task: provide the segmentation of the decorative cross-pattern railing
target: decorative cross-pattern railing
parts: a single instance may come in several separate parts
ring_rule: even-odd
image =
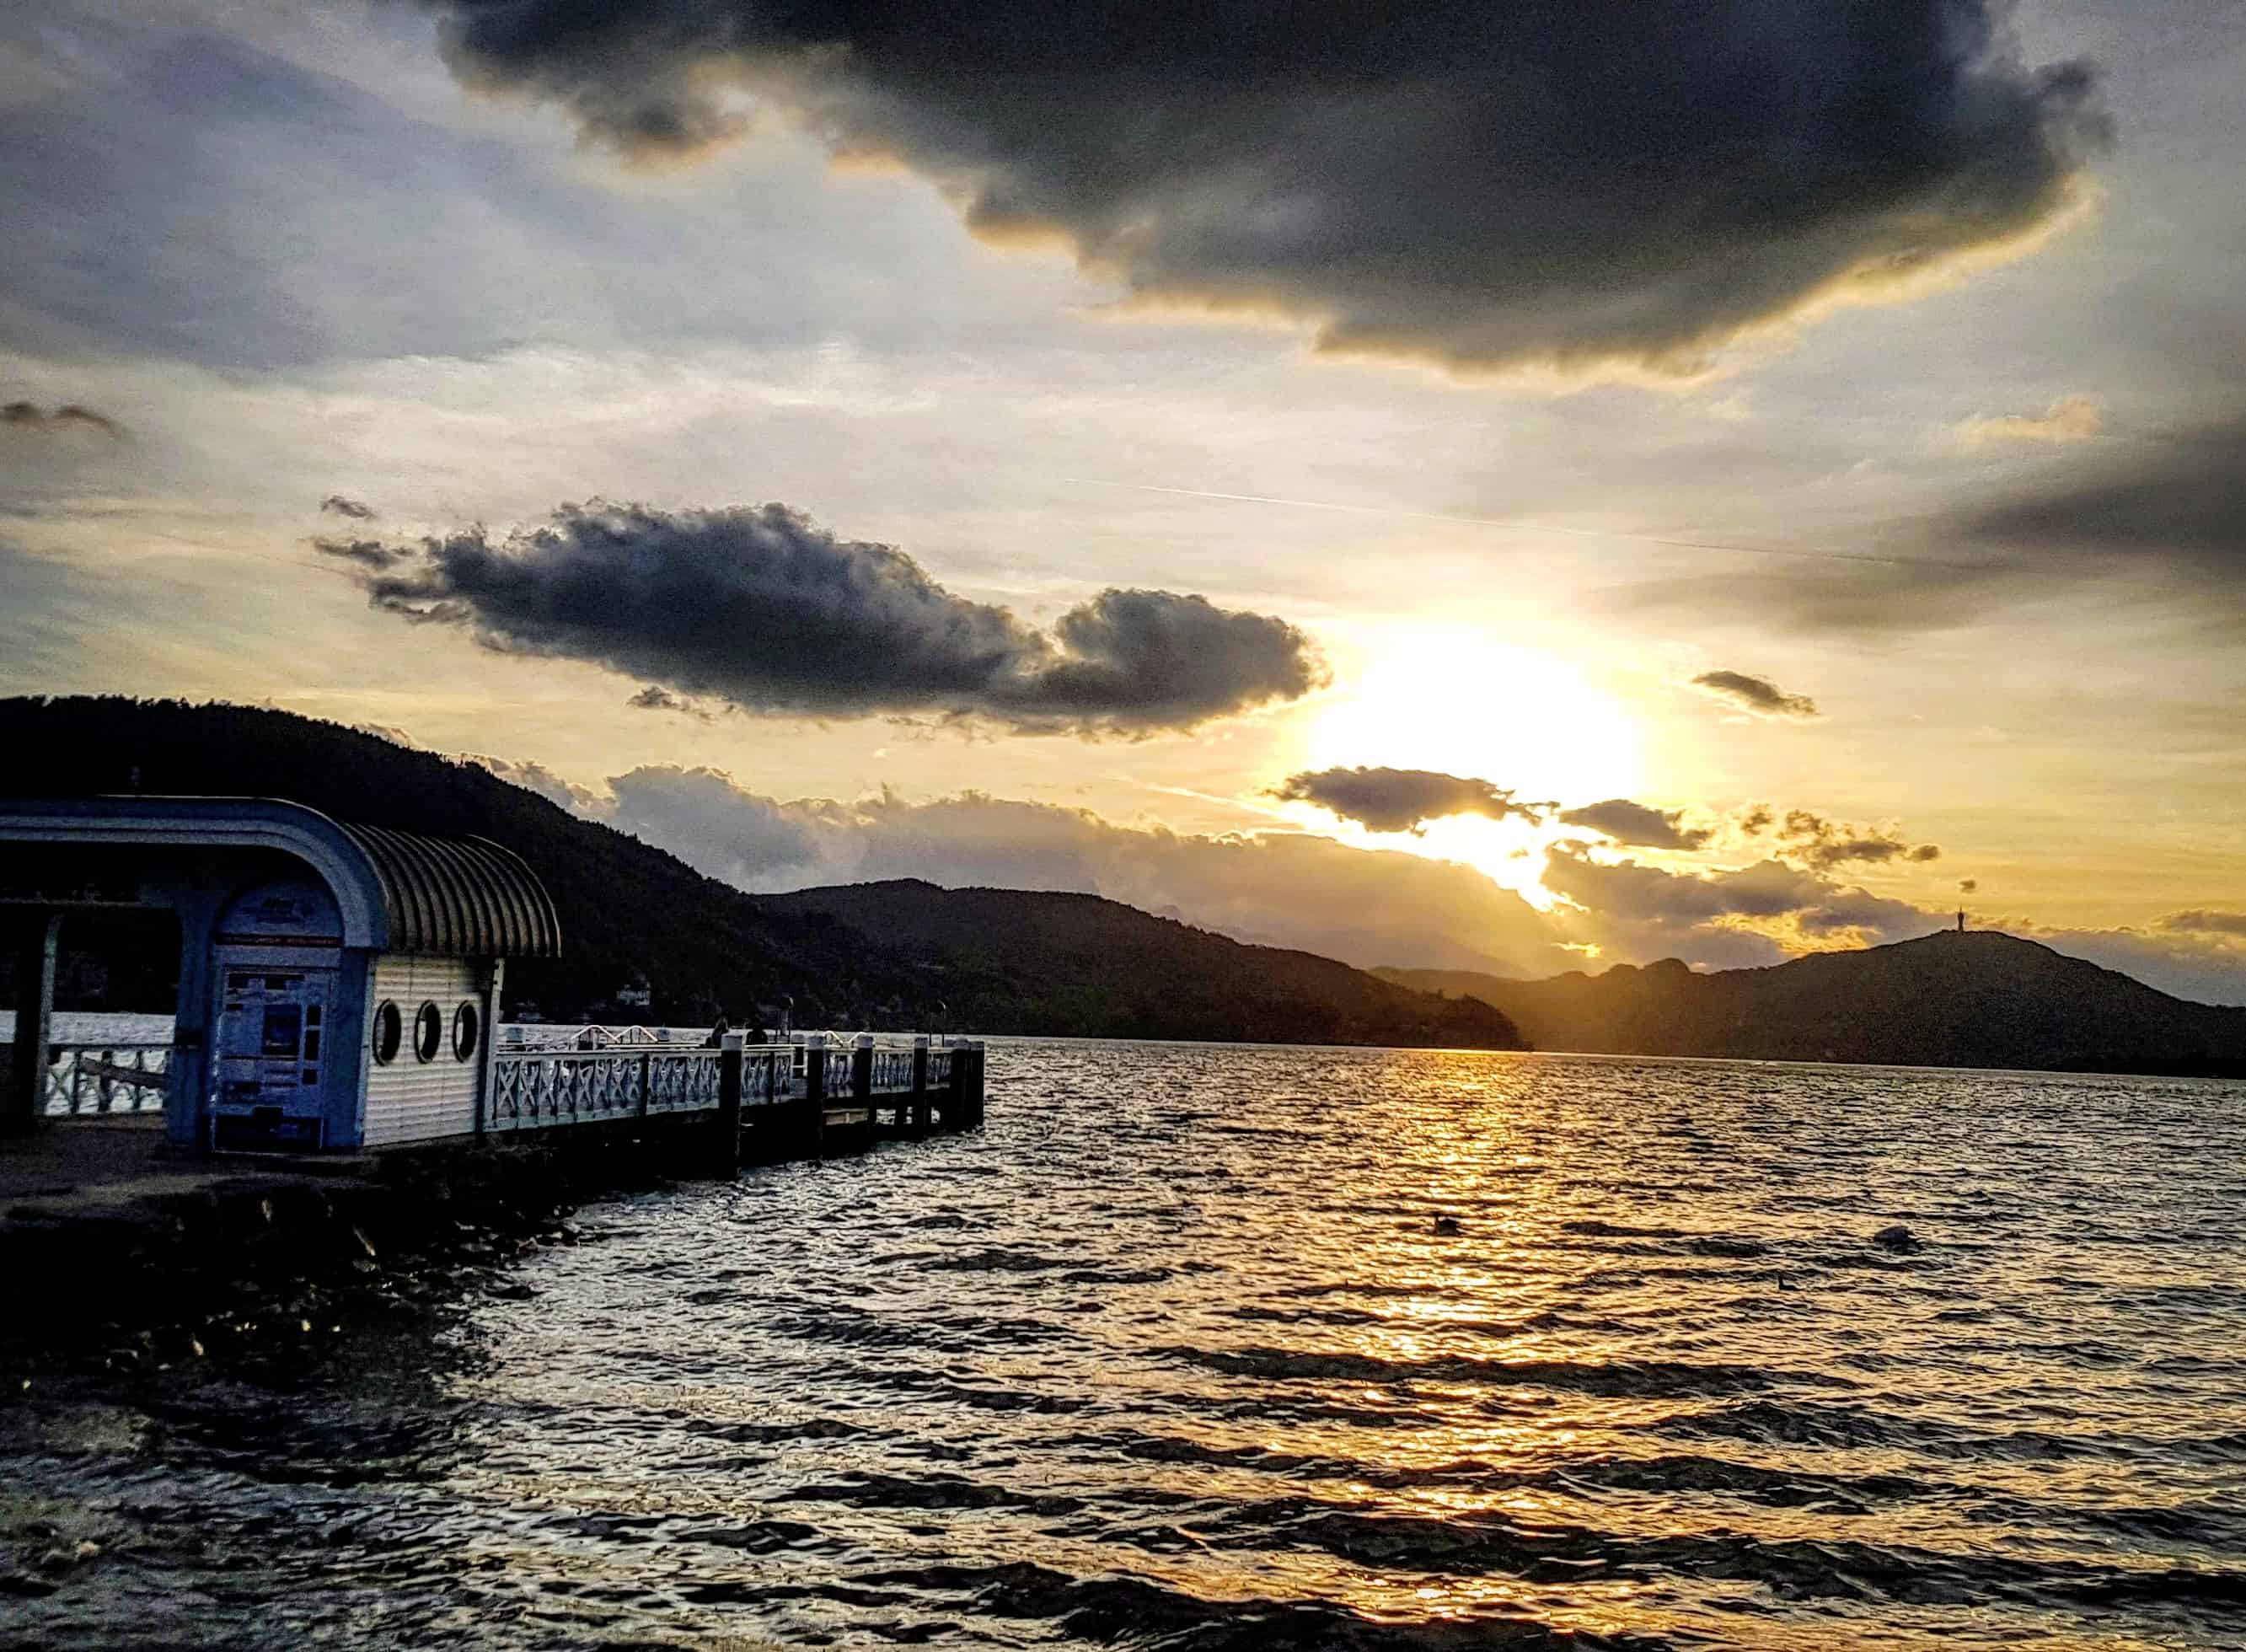
[[[484,1128],[496,1132],[635,1117],[646,1113],[654,1085],[643,1057],[637,1053],[601,1051],[530,1055],[502,1052],[495,1056]]]
[[[909,1093],[913,1086],[915,1051],[909,1049],[876,1049],[872,1052],[871,1088],[875,1093]]]
[[[82,1117],[144,1112],[163,1112],[171,1046],[164,1043],[104,1044],[55,1045],[55,1057],[46,1067],[43,1111],[50,1117]]]
[[[715,1050],[664,1050],[627,1048],[593,1050],[501,1050],[495,1055],[485,1128],[494,1132],[712,1109],[718,1102],[719,1057]]]
[[[784,1045],[744,1048],[743,1055],[742,1104],[751,1106],[775,1105],[789,1100],[801,1091],[797,1071],[799,1047]]]
[[[725,1063],[731,1050],[642,1047],[597,1050],[501,1049],[493,1057],[492,1082],[482,1127],[488,1132],[509,1132],[716,1110],[725,1105]],[[947,1118],[981,1111],[980,1045],[880,1047],[864,1034],[847,1046],[829,1042],[826,1035],[811,1035],[804,1044],[742,1048],[738,1105],[745,1109],[816,1102],[821,1106],[871,1107],[877,1100],[895,1109],[900,1125],[913,1112],[923,1125],[928,1107],[945,1108]],[[962,1079],[972,1081],[971,1099],[959,1085]],[[975,1066],[960,1064],[971,1055]]]

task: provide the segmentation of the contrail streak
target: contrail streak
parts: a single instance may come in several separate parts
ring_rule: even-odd
[[[1063,477],[1064,482],[1169,495],[1494,527],[1505,531],[1630,541],[1676,548],[1687,548],[1784,558],[1832,561],[1916,568],[1935,568],[1962,571],[1987,571],[1996,565],[1814,549],[1798,549],[1684,539],[1616,530],[1576,527],[1480,516],[1431,513],[1393,507],[1113,481],[1101,479]]]

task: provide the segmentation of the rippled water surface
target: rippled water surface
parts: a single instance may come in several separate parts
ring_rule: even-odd
[[[2154,1080],[1451,1054],[1014,1043],[994,1047],[985,1131],[589,1208],[587,1243],[527,1258],[527,1300],[479,1300],[446,1333],[289,1393],[219,1385],[161,1416],[91,1411],[0,1475],[142,1533],[55,1596],[0,1602],[0,1627],[35,1644],[274,1643],[320,1635],[371,1644],[1271,1648],[1586,1644],[1823,1649],[2023,1642],[2099,1649],[2246,1645],[2246,1086]],[[1924,1244],[1913,1253],[1871,1242],[1896,1222]]]

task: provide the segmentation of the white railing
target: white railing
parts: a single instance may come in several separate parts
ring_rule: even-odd
[[[492,1095],[484,1126],[490,1132],[514,1131],[716,1109],[719,1105],[720,1051],[709,1048],[643,1047],[594,1050],[504,1049],[494,1053]],[[800,1098],[803,1088],[794,1069],[795,1047],[782,1045],[744,1049],[741,1101],[744,1107],[772,1105]],[[842,1094],[848,1094],[847,1051],[843,1051]]]
[[[800,1093],[796,1062],[797,1050],[792,1045],[745,1048],[742,1103],[745,1107],[772,1105],[792,1099]]]
[[[909,1048],[877,1048],[872,1051],[871,1088],[876,1093],[909,1092],[912,1088],[915,1051]]]
[[[171,1047],[168,1043],[104,1043],[50,1046],[57,1052],[46,1069],[43,1110],[47,1116],[71,1118],[137,1112],[162,1112]]]
[[[501,1050],[494,1053],[492,1087],[484,1127],[494,1132],[712,1109],[718,1105],[718,1051],[708,1050],[641,1047],[602,1050]]]
[[[503,1047],[493,1053],[492,1093],[486,1109],[485,1129],[506,1132],[715,1109],[719,1105],[720,1051],[708,1048],[642,1044],[602,1049]],[[59,1118],[163,1111],[171,1047],[167,1043],[106,1043],[59,1045],[46,1074],[44,1112]],[[747,1047],[743,1052],[742,1105],[751,1108],[801,1099],[806,1092],[805,1066],[812,1058],[823,1061],[824,1097],[830,1105],[846,1104],[855,1097],[854,1048],[831,1035],[813,1033],[801,1044]],[[915,1050],[892,1044],[871,1048],[871,1093],[886,1097],[912,1094]],[[956,1049],[936,1044],[925,1051],[926,1092],[941,1097],[951,1084]]]

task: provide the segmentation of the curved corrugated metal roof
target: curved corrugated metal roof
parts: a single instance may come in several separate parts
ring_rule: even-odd
[[[389,951],[451,956],[552,958],[561,954],[559,916],[545,888],[526,863],[511,851],[481,838],[443,839],[345,822],[336,822],[371,860],[379,882],[390,920]]]
[[[0,800],[0,844],[81,844],[277,851],[302,860],[324,880],[338,902],[346,946],[454,956],[549,958],[560,955],[560,925],[553,902],[534,872],[513,852],[487,840],[439,838],[341,822],[305,806],[278,799],[139,796]]]

